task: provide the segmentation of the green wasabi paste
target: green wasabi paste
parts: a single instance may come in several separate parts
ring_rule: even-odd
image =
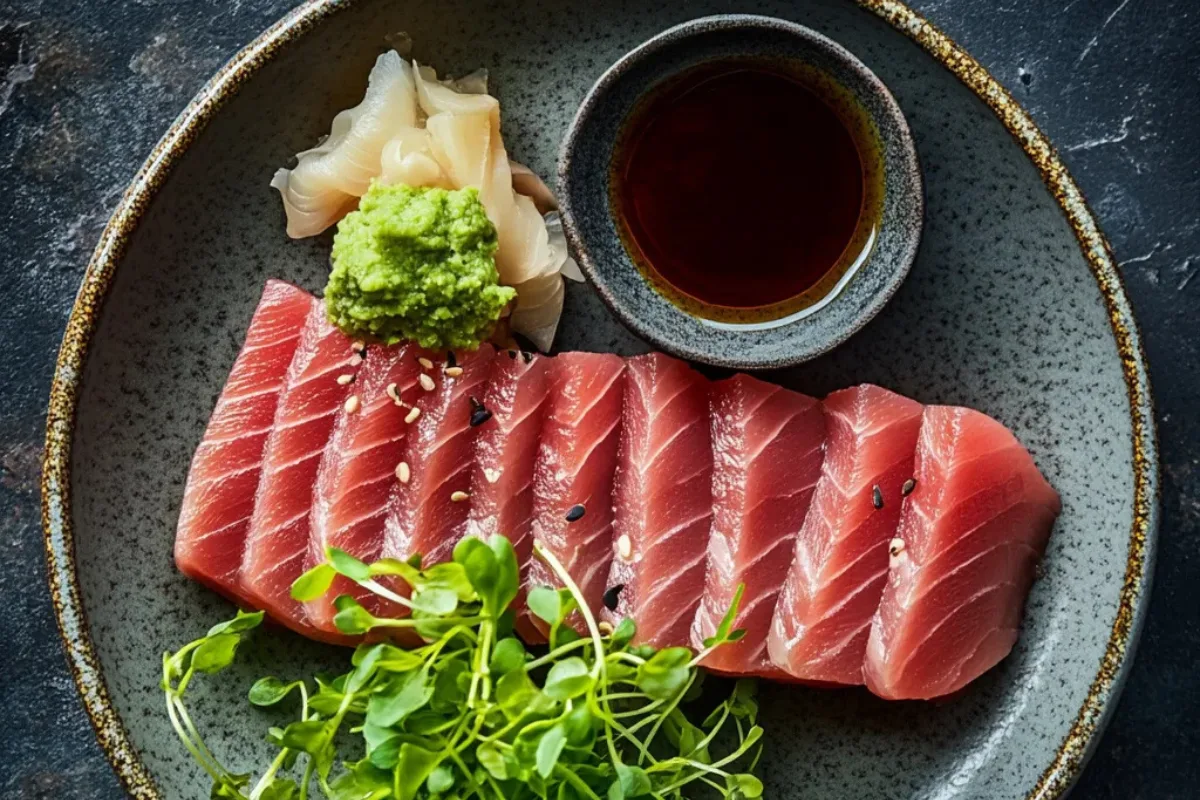
[[[351,336],[368,336],[389,344],[404,340],[414,341],[427,348],[473,348],[486,339],[507,304],[516,296],[512,288],[499,286],[494,257],[498,238],[475,189],[449,190],[374,183],[361,199],[359,206],[339,223],[332,250],[332,271],[324,294],[330,322]]]

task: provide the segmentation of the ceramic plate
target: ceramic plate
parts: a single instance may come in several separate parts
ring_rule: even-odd
[[[879,317],[832,354],[771,378],[814,395],[868,380],[927,402],[976,406],[1012,427],[1064,498],[1064,510],[1030,600],[1022,635],[1011,657],[953,699],[932,703],[886,703],[858,690],[826,692],[790,687],[765,688],[766,780],[768,798],[1048,798],[1061,796],[1077,775],[1115,702],[1146,606],[1156,515],[1157,471],[1149,389],[1135,324],[1105,242],[1070,176],[1028,116],[976,62],[905,6],[886,0],[740,4],[738,10],[790,18],[826,34],[855,53],[887,83],[908,117],[926,174],[927,210],[923,247],[906,283]],[[544,175],[552,175],[561,134],[587,88],[604,69],[632,46],[672,24],[725,9],[720,2],[529,2],[341,3],[316,0],[297,9],[234,59],[193,101],[147,162],[102,237],[68,326],[51,399],[43,494],[51,586],[72,669],[103,746],[129,789],[138,797],[206,798],[207,785],[171,732],[157,688],[161,653],[197,636],[232,608],[174,571],[171,556],[174,527],[189,462],[266,278],[278,276],[318,290],[327,271],[329,238],[288,241],[278,198],[267,184],[273,171],[327,130],[333,113],[354,103],[386,36],[404,30],[416,41],[415,56],[451,73],[489,67],[512,154]],[[234,669],[202,685],[195,703],[199,724],[233,768],[262,762],[269,716],[245,704],[244,692],[258,674],[306,674],[345,655],[280,632],[259,634]],[[557,347],[630,353],[646,348],[612,319],[587,285],[572,285]]]

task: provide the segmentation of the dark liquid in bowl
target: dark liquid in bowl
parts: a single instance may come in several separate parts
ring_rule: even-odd
[[[869,243],[872,220],[864,220],[865,209],[873,209],[872,171],[860,152],[877,157],[859,120],[847,122],[811,80],[767,63],[731,61],[706,64],[687,71],[643,100],[626,124],[613,161],[612,200],[624,228],[626,244],[654,285],[686,309],[706,318],[735,322],[756,322],[784,317],[815,303],[828,294]]]

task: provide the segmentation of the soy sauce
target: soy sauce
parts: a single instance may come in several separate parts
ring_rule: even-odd
[[[864,114],[834,81],[810,68],[782,66],[771,62],[731,60],[705,64],[684,72],[645,98],[627,120],[614,152],[610,196],[627,248],[656,289],[693,314],[712,320],[735,323],[759,323],[793,317],[839,289],[842,281],[870,247],[882,192],[877,141]]]

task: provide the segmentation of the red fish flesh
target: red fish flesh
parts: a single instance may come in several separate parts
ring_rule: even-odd
[[[713,520],[708,545],[705,591],[692,627],[693,646],[700,650],[704,639],[712,636],[733,600],[738,583],[746,585],[735,627],[747,630],[742,641],[721,646],[701,662],[710,669],[731,674],[754,674],[776,677],[784,674],[768,660],[767,639],[776,599],[790,565],[796,537],[804,521],[822,467],[825,424],[819,401],[742,374],[713,384],[711,391],[711,425],[714,455],[713,488]]]
[[[289,368],[285,388],[276,411],[273,428],[265,448],[262,472],[241,569],[242,587],[255,607],[266,611],[272,618],[307,636],[337,642],[342,637],[317,630],[308,621],[304,607],[290,597],[290,586],[306,567],[309,545],[313,490],[321,459],[335,422],[350,393],[350,385],[337,381],[340,375],[351,374],[361,359],[352,349],[350,340],[327,321],[323,304],[314,304]]]
[[[405,456],[406,436],[411,427],[405,420],[422,391],[417,381],[422,369],[416,358],[424,355],[416,346],[404,345],[393,347],[371,347],[351,389],[359,399],[359,407],[352,411],[342,408],[321,462],[314,494],[309,566],[323,561],[326,546],[337,547],[367,562],[378,560],[383,546],[385,522],[391,499],[399,489],[398,466]],[[332,620],[336,612],[332,601],[340,594],[351,594],[373,614],[387,614],[390,607],[370,592],[339,576],[328,593],[306,605],[310,623],[321,629],[336,633]]]
[[[1005,426],[981,413],[967,409],[931,406],[925,409],[915,460],[915,488],[904,501],[896,537],[892,543],[887,583],[870,632],[864,666],[865,683],[872,692],[887,699],[926,699],[954,693],[1008,655],[1017,637],[1023,606],[1052,526],[1062,507],[1058,496],[1041,475],[1029,454]]]
[[[708,414],[708,380],[681,361],[662,354],[651,354],[628,359],[624,395],[624,416],[614,494],[615,553],[608,580],[609,589],[617,590],[617,608],[604,614],[612,624],[631,616],[637,623],[637,641],[661,647],[689,645],[691,625],[705,587],[707,546],[712,520],[712,445]]]
[[[476,352],[456,354],[456,366],[463,372],[456,376],[447,375],[443,364],[425,376],[433,382],[433,389],[421,393],[416,406],[420,413],[407,437],[405,451],[411,477],[395,494],[386,523],[383,556],[403,560],[419,554],[423,564],[430,565],[449,560],[455,545],[464,532],[470,509],[469,498],[477,426],[471,424],[472,416],[485,392],[494,354],[493,348],[485,343]]]
[[[271,431],[276,409],[306,319],[317,304],[310,294],[287,283],[269,280],[247,331],[246,338],[192,460],[177,529],[174,553],[179,571],[239,604],[248,605],[250,601],[240,588],[239,573],[262,465],[263,449]]]
[[[513,544],[519,563],[525,569],[530,558],[535,466],[549,390],[548,367],[552,362],[545,357],[508,350],[495,354],[487,392],[483,395],[471,485],[470,512],[465,533],[486,539],[498,533],[508,537]],[[523,587],[513,604],[518,632],[535,638],[539,635],[527,615]]]
[[[535,469],[533,538],[564,565],[594,615],[600,612],[613,552],[613,515],[612,490],[621,426],[625,362],[612,354],[566,353],[553,358],[550,370],[551,390]],[[541,559],[532,558],[524,578],[527,588],[541,585],[560,586],[560,582]]]
[[[796,541],[795,557],[778,599],[767,646],[772,662],[800,680],[840,684],[861,684],[863,659],[870,627],[886,580],[889,543],[894,536],[900,516],[902,491],[913,474],[914,455],[924,407],[918,403],[876,386],[864,385],[833,393],[823,402],[828,433],[822,472],[810,508]]]

